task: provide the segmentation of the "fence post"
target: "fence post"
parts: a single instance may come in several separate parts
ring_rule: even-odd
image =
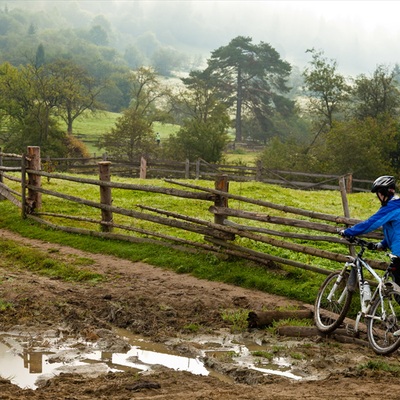
[[[262,171],[263,165],[261,160],[257,160],[256,165],[256,174],[255,179],[258,183],[259,182],[262,180]]]
[[[229,193],[229,184],[227,175],[219,175],[216,180],[215,183],[215,189],[221,191]],[[228,207],[228,198],[220,195],[215,195],[214,205],[217,207]],[[215,214],[214,218],[214,222],[218,224],[222,224],[223,225],[226,218],[225,216],[221,215]]]
[[[100,181],[109,182],[111,176],[110,169],[111,161],[102,161],[98,163],[99,167],[99,177]],[[109,223],[113,223],[113,216],[112,211],[101,209],[102,220],[101,229],[104,232],[112,232],[112,226],[103,224],[103,222]],[[112,206],[112,199],[111,188],[107,186],[100,186],[100,200],[101,204]]]
[[[40,146],[27,146],[27,162],[28,170],[41,171],[41,163]],[[42,194],[36,190],[28,188],[28,195],[26,201],[26,210],[25,210],[28,214],[32,214],[36,209],[40,209],[42,205]],[[41,176],[33,173],[28,173],[28,186],[40,188],[41,186]]]
[[[2,148],[0,148],[0,166],[3,166],[3,159],[2,152]],[[0,171],[0,183],[3,183],[3,173],[4,172]],[[5,197],[1,195],[0,196],[0,201],[5,200]]]
[[[186,159],[185,164],[185,179],[189,179],[190,177],[190,163],[189,159]]]
[[[347,218],[350,218],[350,213],[348,203],[347,194],[346,181],[345,177],[341,177],[339,180],[339,184],[342,201],[343,208],[344,212],[344,216]],[[354,246],[350,245],[349,247],[350,255],[355,256],[355,250]]]
[[[143,157],[141,157],[140,170],[140,179],[146,179],[147,167],[147,162],[145,158]]]
[[[217,176],[215,183],[215,190],[222,191],[228,193],[229,191],[229,184],[228,177],[226,174]],[[215,195],[214,206],[217,207],[223,207],[228,208],[228,198],[222,195]],[[225,220],[227,219],[225,215],[214,214],[214,223],[223,225]],[[236,236],[232,233],[226,232],[225,237],[226,240],[234,240]]]
[[[26,184],[27,186],[26,179],[26,156],[25,152],[22,156],[21,161],[21,216],[24,220],[27,216],[27,211],[26,192]]]
[[[197,159],[196,164],[196,180],[199,179],[200,175],[200,166],[201,160],[199,159],[201,158]]]
[[[346,193],[352,193],[353,189],[352,190],[353,185],[352,184],[353,180],[353,176],[352,174],[348,174],[346,177]]]

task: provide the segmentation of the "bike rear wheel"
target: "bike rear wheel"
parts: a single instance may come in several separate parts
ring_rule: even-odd
[[[342,271],[337,271],[330,274],[324,281],[319,290],[314,306],[314,322],[319,331],[325,333],[331,333],[342,324],[350,307],[353,292],[347,291],[347,282],[350,275],[346,272],[342,275]]]
[[[399,299],[399,294],[393,291],[388,291],[382,298],[378,297],[372,305],[366,321],[368,338],[370,344],[376,354],[383,355],[387,355],[397,350],[400,346],[400,336],[395,336],[394,333],[400,330],[400,306],[396,299]]]

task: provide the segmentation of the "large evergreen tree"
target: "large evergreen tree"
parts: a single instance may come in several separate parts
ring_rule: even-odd
[[[208,68],[223,100],[229,104],[236,106],[236,114],[235,123],[236,135],[235,140],[238,142],[242,141],[242,116],[244,112],[252,113],[267,130],[270,122],[269,116],[273,113],[276,98],[289,90],[285,83],[291,70],[290,64],[282,60],[278,52],[268,44],[261,42],[257,45],[252,43],[252,38],[239,36],[232,40],[227,46],[223,46],[212,52],[211,57],[208,61]]]

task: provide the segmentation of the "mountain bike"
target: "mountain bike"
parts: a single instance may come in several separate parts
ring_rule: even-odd
[[[381,276],[373,269],[363,257],[365,250],[372,247],[372,243],[356,237],[346,237],[347,240],[360,248],[356,256],[349,256],[342,270],[332,272],[321,285],[314,306],[314,321],[319,331],[326,334],[331,333],[343,323],[351,305],[353,295],[359,288],[360,302],[360,308],[355,321],[354,334],[359,334],[359,322],[363,316],[366,325],[368,340],[375,353],[381,355],[387,355],[397,350],[400,346],[400,287],[392,280],[390,264]],[[376,286],[372,294],[368,281],[363,276],[367,270],[374,279]],[[397,256],[387,254],[391,259]]]

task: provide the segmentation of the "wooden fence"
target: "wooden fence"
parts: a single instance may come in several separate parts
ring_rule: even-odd
[[[1,153],[0,156],[11,158],[17,163],[21,163],[20,167],[8,167],[0,166],[0,195],[22,209],[22,216],[54,228],[68,232],[128,241],[151,243],[182,249],[186,251],[202,251],[220,256],[234,256],[251,260],[263,266],[270,266],[276,263],[288,265],[322,274],[331,273],[330,269],[320,267],[318,261],[307,263],[298,261],[298,253],[305,254],[314,260],[323,259],[341,263],[347,261],[347,255],[321,249],[317,244],[322,242],[333,243],[343,243],[337,235],[337,228],[354,224],[360,221],[344,216],[338,216],[272,203],[265,200],[249,198],[229,192],[229,181],[227,175],[218,175],[213,189],[181,181],[167,179],[168,187],[112,182],[112,161],[98,161],[99,179],[48,172],[41,169],[40,149],[36,147],[29,147],[26,157]],[[208,210],[210,218],[204,219],[182,213],[179,205],[173,210],[167,210],[146,204],[130,205],[129,208],[118,206],[118,198],[112,196],[114,190],[126,190],[132,193],[143,192],[156,195],[169,196],[173,205],[173,199],[182,198],[198,203],[202,209]],[[98,211],[98,218],[83,214],[68,215],[50,211],[43,212],[42,206],[49,198],[56,198],[66,202],[73,202],[77,208],[84,206]],[[74,195],[42,187],[42,178],[72,182],[78,185]],[[87,185],[96,185],[99,189],[99,199],[96,201],[75,195],[84,192]],[[272,251],[260,251],[259,247],[285,249],[292,255],[286,258],[274,255]],[[346,182],[342,178],[341,185],[342,201],[347,216]],[[195,234],[195,239],[179,234],[167,233],[168,228],[173,228],[173,232],[189,232]],[[371,265],[383,270],[385,263],[371,259]],[[240,208],[231,208],[228,203],[240,201]],[[17,181],[22,192],[11,188]],[[376,239],[381,238],[379,232],[368,236]],[[116,216],[124,216],[124,222],[116,222]],[[69,226],[56,221],[71,221]],[[16,170],[21,171],[21,178],[16,177]],[[12,181],[9,185],[4,184],[5,179]],[[140,226],[144,222],[148,223],[146,227]],[[94,227],[89,230],[86,225]],[[287,230],[286,227],[297,228]],[[84,222],[85,228],[80,227]]]
[[[304,190],[320,189],[329,190],[339,190],[339,182],[344,176],[330,174],[305,173],[296,171],[274,170],[265,168],[260,161],[256,166],[217,164],[209,163],[200,158],[194,162],[187,161],[159,160],[147,160],[142,157],[141,162],[131,163],[108,157],[105,153],[102,157],[80,158],[44,158],[43,169],[48,172],[74,172],[92,174],[97,172],[98,162],[107,160],[112,162],[111,169],[113,175],[145,179],[165,179],[197,179],[214,180],[221,175],[227,175],[230,181],[255,181],[279,185]],[[372,183],[368,180],[357,179],[351,174],[344,175],[347,193],[369,191]]]

